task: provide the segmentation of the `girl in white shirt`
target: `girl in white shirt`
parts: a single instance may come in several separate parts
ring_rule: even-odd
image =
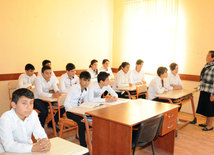
[[[162,102],[166,102],[166,100],[161,100],[154,96],[157,94],[161,94],[165,92],[173,89],[174,88],[170,86],[166,78],[168,77],[167,68],[165,67],[159,67],[157,71],[158,76],[155,77],[150,83],[148,91],[148,98],[151,100],[160,101]]]
[[[136,67],[135,69],[131,71],[131,76],[130,78],[131,82],[133,85],[144,84],[146,83],[144,76],[144,72],[142,71],[143,63],[144,63],[143,60],[139,59],[136,61]]]
[[[120,66],[118,70],[119,70],[119,71],[116,76],[115,82],[113,88],[116,92],[117,93],[119,98],[128,98],[127,95],[129,95],[125,92],[122,92],[116,89],[118,88],[125,87],[129,87],[129,86],[131,87],[132,85],[130,81],[130,71],[129,73],[130,64],[127,62],[123,62]]]
[[[172,86],[174,90],[179,89],[183,89],[183,85],[180,78],[178,74],[178,65],[175,63],[171,63],[169,67],[170,67],[171,72],[168,77],[169,82],[170,86]]]
[[[89,69],[87,70],[90,74],[91,75],[91,79],[92,81],[96,81],[98,73],[98,68],[97,70],[98,62],[96,59],[93,59],[90,64],[89,67]]]
[[[75,69],[75,65],[71,63],[68,63],[66,66],[66,73],[62,75],[60,79],[60,83],[59,88],[62,93],[67,94],[72,85],[79,83],[79,78],[76,74],[75,76],[76,71]]]
[[[26,64],[25,69],[25,73],[24,73],[19,76],[18,83],[18,88],[25,88],[32,89],[35,83],[36,75],[34,73],[35,68],[34,67],[32,64]]]
[[[102,66],[103,65],[99,70],[99,72],[106,72],[110,74],[110,77],[109,75],[110,79],[113,79],[114,77],[114,75],[110,67],[109,66],[109,60],[108,59],[104,59],[102,62]]]

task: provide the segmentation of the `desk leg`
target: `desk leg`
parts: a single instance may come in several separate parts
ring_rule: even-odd
[[[92,142],[90,137],[89,126],[88,120],[86,116],[84,115],[83,114],[83,118],[85,122],[86,131],[86,135],[87,143],[89,150],[90,154],[92,154]]]
[[[53,108],[51,102],[48,102],[50,110],[52,122],[53,127],[53,131],[55,138],[57,136],[56,129],[55,120],[54,119]]]
[[[191,102],[193,114],[194,119],[193,117],[193,121],[190,122],[190,124],[196,124],[197,122],[196,114],[195,109],[194,103],[193,96],[191,96]]]

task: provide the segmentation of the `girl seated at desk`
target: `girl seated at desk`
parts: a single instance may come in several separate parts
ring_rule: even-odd
[[[113,88],[116,92],[117,93],[119,98],[128,98],[127,96],[128,94],[126,92],[118,90],[117,88],[128,87],[130,86],[131,88],[132,85],[130,81],[130,71],[129,73],[130,64],[127,62],[123,62],[120,66],[118,70],[119,70],[116,76],[115,82]]]
[[[99,72],[105,72],[110,74],[109,78],[112,79],[114,79],[114,75],[110,67],[109,66],[109,60],[108,59],[104,59],[102,62],[102,66],[103,65],[99,70]]]
[[[89,67],[89,69],[87,70],[90,74],[91,75],[91,79],[92,81],[96,81],[97,79],[98,71],[97,67],[98,65],[98,61],[95,59],[93,59],[90,64]]]

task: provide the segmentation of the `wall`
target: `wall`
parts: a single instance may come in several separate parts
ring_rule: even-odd
[[[65,70],[65,65],[69,62],[73,62],[79,70],[88,68],[90,61],[95,58],[99,61],[99,67],[101,64],[101,59],[108,58],[111,62],[112,58],[113,21],[113,0],[1,0],[0,3],[0,50],[1,54],[0,69],[0,74],[13,73],[19,73],[24,71],[24,67],[26,63],[32,63],[38,72],[40,69],[42,60],[47,59],[51,59],[53,70]],[[0,114],[9,108],[9,105],[7,89],[7,81],[0,81]]]
[[[206,56],[209,50],[214,50],[213,38],[214,34],[214,20],[213,16],[214,12],[214,1],[204,0],[178,0],[179,5],[178,20],[177,18],[178,23],[178,27],[177,40],[176,50],[171,52],[178,52],[177,57],[181,57],[181,60],[179,64],[180,69],[180,73],[187,74],[195,75],[199,75],[202,68],[206,62]],[[125,44],[123,44],[124,37],[122,32],[124,28],[122,24],[125,19],[124,5],[126,4],[125,1],[131,1],[129,0],[115,0],[114,13],[114,22],[113,45],[113,66],[118,67],[121,63],[121,61],[126,61],[133,57],[139,58],[137,54],[135,56],[131,52],[129,58],[124,57],[123,53]],[[146,62],[154,60],[151,55],[151,59],[147,60],[143,58],[144,62],[144,66],[146,66]],[[172,57],[168,58],[173,61],[176,58]],[[155,72],[154,70],[149,72]],[[155,56],[155,53],[152,55]],[[167,55],[164,55],[165,58]]]

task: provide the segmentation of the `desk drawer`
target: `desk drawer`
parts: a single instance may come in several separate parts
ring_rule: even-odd
[[[178,109],[176,109],[178,108],[174,109],[165,113],[164,114],[164,122],[163,123],[171,122],[172,120],[177,119],[178,115]]]

